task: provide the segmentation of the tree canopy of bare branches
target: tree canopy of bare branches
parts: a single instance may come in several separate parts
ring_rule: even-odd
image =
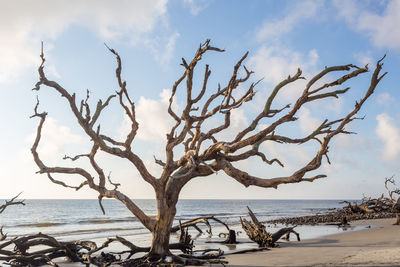
[[[136,116],[135,104],[130,95],[127,83],[122,76],[122,61],[120,55],[113,49],[107,47],[116,59],[116,77],[118,88],[116,92],[104,100],[98,100],[96,107],[88,104],[89,92],[84,100],[80,100],[57,82],[48,79],[45,73],[45,57],[42,49],[41,57],[42,62],[38,69],[39,79],[34,89],[38,91],[44,87],[54,90],[62,96],[81,128],[91,140],[92,148],[88,153],[64,158],[71,160],[85,159],[91,164],[92,170],[76,167],[50,166],[43,162],[37,150],[42,137],[42,129],[48,113],[39,111],[39,99],[32,116],[39,119],[36,137],[31,149],[34,160],[39,168],[39,173],[46,174],[53,183],[78,190],[85,186],[97,191],[100,205],[103,198],[113,198],[122,202],[141,222],[153,235],[152,246],[149,254],[163,256],[170,254],[168,247],[171,227],[176,213],[176,205],[182,188],[192,179],[211,175],[217,172],[223,172],[244,186],[255,186],[267,188],[276,188],[281,184],[311,182],[327,176],[323,174],[307,175],[320,167],[324,157],[329,161],[328,152],[330,142],[337,135],[351,133],[346,130],[346,126],[355,119],[357,114],[365,102],[374,92],[376,87],[386,73],[381,74],[383,58],[377,62],[371,76],[369,87],[346,115],[334,120],[325,120],[308,135],[295,138],[276,134],[277,130],[284,125],[296,120],[300,109],[308,103],[328,98],[337,98],[347,92],[349,88],[340,88],[348,81],[368,72],[368,66],[360,67],[351,64],[327,67],[310,79],[295,102],[276,108],[276,96],[290,84],[294,84],[303,77],[300,69],[275,86],[256,116],[252,118],[251,123],[240,131],[230,140],[218,140],[218,134],[230,129],[232,112],[254,99],[258,82],[250,82],[253,72],[247,69],[244,65],[248,52],[239,59],[233,68],[231,77],[226,83],[213,90],[208,88],[208,83],[211,72],[209,65],[205,65],[203,80],[199,90],[194,86],[193,78],[199,63],[209,52],[221,53],[225,51],[211,45],[209,40],[199,46],[192,59],[188,61],[182,58],[182,72],[172,87],[167,112],[175,122],[166,137],[165,155],[164,159],[154,159],[162,168],[162,173],[158,178],[152,174],[141,157],[135,151],[133,143],[139,128]],[[258,157],[266,164],[283,165],[280,159],[270,159],[260,149],[260,145],[267,142],[303,144],[311,141],[317,142],[319,147],[312,158],[304,165],[288,176],[278,177],[257,177],[235,166],[235,163]],[[148,216],[131,200],[132,196],[126,195],[119,190],[119,184],[113,183],[98,163],[96,157],[99,150],[130,162],[144,180],[155,189],[158,213],[156,218]],[[99,120],[103,111],[115,97],[130,122],[130,131],[121,141],[103,133]],[[76,175],[82,177],[82,183],[78,185],[71,185],[54,177],[58,174]],[[174,109],[174,97],[182,89],[186,96],[185,105],[180,112]],[[220,117],[223,123],[211,129],[204,126],[207,121]],[[321,85],[321,79],[329,79],[328,74],[340,74],[340,76]],[[263,126],[263,121],[269,119],[269,125]],[[243,91],[239,87],[248,89]]]

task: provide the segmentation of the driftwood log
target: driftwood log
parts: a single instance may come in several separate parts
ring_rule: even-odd
[[[38,234],[14,238],[0,244],[0,261],[3,261],[12,266],[38,266],[47,265],[58,266],[54,259],[66,257],[73,262],[79,262],[88,266],[109,266],[112,264],[123,266],[157,266],[158,260],[162,263],[166,259],[157,259],[153,260],[147,257],[131,259],[134,254],[142,252],[149,252],[152,247],[139,247],[124,238],[117,236],[114,238],[108,238],[102,245],[98,246],[95,242],[89,241],[77,241],[63,242],[57,240],[53,237],[45,234],[39,233]],[[223,254],[222,250],[218,253],[209,253],[199,256],[191,255],[193,246],[192,240],[188,237],[187,232],[180,235],[186,237],[180,239],[181,243],[174,243],[169,245],[169,250],[180,250],[184,253],[177,256],[171,255],[171,260],[176,263],[187,264],[224,263],[226,262],[219,259]],[[127,247],[127,251],[113,252],[106,253],[101,251],[114,242],[118,242]]]
[[[393,176],[390,178],[385,178],[385,187],[387,191],[387,195],[382,194],[379,198],[370,198],[364,197],[359,205],[357,202],[351,203],[347,201],[342,201],[348,205],[343,208],[344,213],[351,214],[377,214],[388,213],[392,217],[396,216],[396,220],[395,225],[400,225],[400,219],[399,215],[400,211],[400,189],[396,188],[392,189],[391,186],[395,186],[395,181]]]
[[[383,194],[378,198],[363,197],[363,198],[360,204],[356,202],[351,203],[347,201],[342,201],[348,205],[343,209],[351,214],[352,213],[370,213],[389,212],[396,213],[400,212],[400,204],[399,200],[400,194],[400,188],[391,189],[390,184],[395,187],[395,181],[393,177],[389,178],[385,178],[385,187],[387,191],[387,197]],[[394,196],[397,195],[397,197]]]
[[[290,234],[292,233],[296,235],[298,241],[300,241],[300,236],[294,229],[294,227],[289,227],[283,228],[272,234],[267,231],[265,225],[261,224],[255,215],[249,207],[247,206],[249,215],[252,221],[250,222],[243,218],[239,218],[243,229],[251,240],[257,243],[261,247],[277,247],[276,243],[282,236],[286,235],[284,239],[289,240]]]
[[[8,265],[17,267],[24,266],[40,266],[44,265],[59,266],[53,259],[66,258],[73,262],[79,262],[88,266],[108,266],[112,265],[125,266],[158,266],[167,262],[178,264],[173,266],[213,264],[211,263],[221,264],[228,263],[220,259],[225,252],[218,250],[206,250],[202,251],[201,255],[193,255],[193,241],[188,232],[188,227],[193,226],[199,222],[207,222],[209,227],[209,232],[211,232],[211,227],[207,221],[212,219],[224,225],[229,229],[225,223],[211,216],[203,218],[204,220],[194,220],[183,223],[179,222],[180,233],[178,238],[180,243],[175,243],[169,244],[169,250],[179,250],[183,253],[179,255],[169,255],[163,258],[151,258],[147,256],[139,258],[132,259],[133,255],[141,252],[148,253],[152,247],[139,247],[122,237],[118,236],[112,238],[108,238],[104,243],[99,246],[94,241],[73,241],[67,242],[59,241],[52,236],[41,233],[21,237],[17,237],[0,243],[0,264],[5,261]],[[125,251],[103,253],[102,250],[108,247],[112,242],[118,242],[127,248]],[[13,201],[8,201],[5,203],[10,203]]]
[[[192,227],[196,229],[199,233],[203,233],[203,231],[197,224],[201,223],[206,225],[208,229],[206,231],[211,237],[212,233],[212,227],[210,223],[211,219],[212,220],[222,225],[226,228],[228,232],[226,234],[221,232],[220,237],[222,233],[226,236],[227,236],[226,240],[221,243],[232,244],[236,244],[237,242],[236,237],[236,233],[234,230],[230,229],[228,225],[224,222],[217,218],[213,216],[207,216],[203,217],[200,217],[190,220],[178,225],[171,228],[171,233],[178,232],[176,231],[181,230],[182,233],[182,229]]]
[[[208,232],[211,234],[211,226],[208,220],[213,220],[224,225],[229,230],[228,225],[216,218],[210,216],[183,223],[179,222],[179,229],[181,232],[179,236],[179,243],[169,244],[169,250],[179,250],[184,254],[176,255],[171,254],[167,257],[154,259],[147,256],[139,258],[131,259],[134,254],[142,252],[147,253],[151,250],[151,247],[139,247],[122,237],[108,238],[104,243],[99,246],[93,241],[59,241],[55,238],[49,235],[41,233],[20,237],[16,237],[6,241],[7,235],[2,232],[3,227],[0,228],[0,266],[4,263],[8,265],[17,267],[28,266],[40,266],[44,265],[59,266],[53,259],[66,258],[73,262],[79,262],[87,266],[108,266],[112,265],[125,266],[158,266],[167,262],[172,262],[184,265],[200,265],[208,263],[222,264],[227,263],[219,258],[225,253],[219,250],[215,253],[208,253],[211,251],[205,251],[199,256],[193,255],[193,241],[188,233],[188,227],[192,226],[199,230],[195,223],[204,222],[209,228]],[[4,212],[7,207],[14,205],[25,205],[24,201],[16,201],[20,193],[0,206],[0,214]],[[127,248],[127,250],[118,252],[103,252],[101,251],[114,242],[118,242]]]

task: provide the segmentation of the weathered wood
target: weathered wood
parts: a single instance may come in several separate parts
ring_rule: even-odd
[[[226,244],[236,244],[238,243],[236,239],[236,232],[233,230],[229,230],[227,238],[224,242]]]
[[[119,258],[115,257],[113,253],[106,253],[102,252],[97,255],[96,253],[107,247],[113,242],[119,242],[130,250],[114,253],[117,254],[128,254],[127,261],[133,255],[140,252],[149,252],[152,247],[139,247],[124,238],[117,236],[114,238],[110,238],[99,247],[93,241],[77,241],[65,242],[56,240],[54,237],[40,233],[38,234],[15,238],[0,245],[0,260],[5,261],[13,266],[39,266],[47,264],[57,266],[52,260],[58,258],[62,258],[66,257],[74,262],[80,262],[86,264],[92,264],[98,266],[105,266],[117,262],[122,265],[123,261]],[[184,253],[192,251],[193,243],[177,243],[169,244],[169,249],[174,250],[180,250]],[[5,248],[14,245],[14,249],[10,250]]]
[[[265,225],[259,222],[259,221],[255,215],[249,207],[247,207],[249,215],[252,221],[250,222],[245,219],[240,218],[241,223],[243,229],[251,240],[255,242],[261,247],[275,247],[277,242],[282,236],[286,235],[286,239],[289,240],[290,233],[296,234],[298,242],[300,240],[300,236],[295,230],[294,232],[294,227],[283,228],[272,234],[267,231]]]
[[[300,241],[300,237],[299,233],[297,233],[294,229],[294,227],[286,227],[288,228],[283,228],[272,234],[272,241],[271,239],[272,244],[275,244],[281,237],[285,235],[284,239],[288,241],[289,241],[290,237],[291,232],[292,233],[296,235],[297,241]]]
[[[203,217],[199,217],[185,222],[181,225],[177,225],[171,228],[171,233],[177,232],[181,227],[184,228],[193,227],[201,233],[202,233],[202,230],[196,225],[202,223],[206,225],[208,229],[207,231],[211,236],[212,232],[212,228],[211,225],[209,221],[212,220],[218,223],[223,225],[228,231],[228,233],[230,229],[228,225],[224,222],[217,218],[213,216],[207,216]]]
[[[181,222],[179,219],[180,233],[180,234],[178,238],[179,242],[179,244],[181,244],[185,246],[181,251],[186,254],[192,254],[193,246],[193,241],[191,237],[188,232],[188,229],[183,227]]]

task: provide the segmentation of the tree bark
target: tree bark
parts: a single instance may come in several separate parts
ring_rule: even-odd
[[[170,239],[171,229],[176,212],[176,201],[168,203],[165,198],[161,197],[157,199],[157,203],[158,213],[156,222],[154,230],[152,232],[152,242],[151,247],[149,253],[149,257],[161,258],[167,255],[170,255],[169,244]]]

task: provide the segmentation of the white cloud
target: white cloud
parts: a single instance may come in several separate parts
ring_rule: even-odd
[[[137,138],[143,140],[149,141],[164,142],[166,139],[166,134],[169,132],[173,125],[174,121],[168,113],[169,99],[171,91],[165,88],[160,95],[160,99],[158,100],[149,99],[144,97],[140,97],[139,101],[136,107],[136,112],[137,120],[139,124],[139,129],[137,134]],[[130,129],[130,121],[125,115],[120,131],[122,138],[125,138]],[[173,107],[174,111],[176,111],[177,106],[175,104]]]
[[[280,108],[289,103],[294,103],[301,95],[308,81],[315,75],[321,71],[319,68],[320,63],[318,51],[313,49],[305,53],[302,53],[291,49],[276,45],[270,46],[262,45],[249,60],[250,67],[255,73],[256,78],[260,79],[263,78],[263,82],[268,86],[268,94],[279,83],[288,77],[288,75],[293,76],[299,67],[302,71],[302,76],[306,79],[301,79],[287,85],[281,89],[276,98],[275,103],[281,104],[272,108]],[[339,99],[333,98],[329,98],[323,99],[306,104],[313,108],[317,107],[325,111],[328,110],[337,114],[342,111],[344,104],[343,98],[339,96]],[[325,83],[332,82],[336,76],[330,75],[326,75],[314,84],[312,88],[317,88]],[[265,104],[266,95],[262,93],[256,94],[255,102],[257,102],[257,110],[259,110],[259,106]]]
[[[377,100],[378,104],[385,106],[390,106],[397,105],[397,102],[394,97],[390,94],[386,92],[382,93],[377,96]]]
[[[378,14],[366,8],[369,7],[362,1],[343,1],[337,0],[333,2],[339,11],[339,15],[345,18],[349,25],[356,30],[365,33],[371,40],[373,44],[379,47],[390,48],[400,50],[400,6],[400,1],[396,0],[392,0],[387,2],[382,2],[386,5],[382,14]]]
[[[176,32],[170,36],[165,39],[167,40],[160,40],[164,38],[156,38],[144,40],[150,50],[153,52],[155,58],[160,64],[164,66],[169,62],[173,55],[176,41],[180,36],[180,34]]]
[[[254,70],[256,75],[260,77],[264,78],[264,81],[276,84],[280,82],[284,79],[289,75],[294,75],[299,67],[302,68],[306,67],[311,66],[315,63],[315,54],[314,52],[309,55],[309,59],[305,59],[304,55],[302,53],[285,48],[276,46],[270,46],[262,45],[258,50],[249,60],[249,64],[251,65]]]
[[[123,35],[127,34],[132,42],[136,42],[144,35],[152,31],[157,23],[166,13],[166,0],[138,1],[129,1],[125,0],[115,1],[98,1],[94,0],[71,2],[66,0],[62,1],[40,0],[36,1],[23,0],[3,2],[0,11],[0,35],[2,40],[0,44],[0,57],[2,61],[0,68],[0,83],[8,82],[12,79],[16,79],[21,71],[33,66],[37,66],[39,62],[38,49],[41,40],[51,41],[72,25],[80,25],[93,31],[103,39],[118,39]]]
[[[266,152],[265,154],[268,159],[271,160],[274,158],[278,158],[285,167],[283,169],[275,163],[273,166],[278,168],[283,175],[288,174],[303,166],[309,162],[312,158],[312,156],[315,151],[310,152],[308,147],[304,146],[305,145],[282,144],[270,141],[262,143],[262,147]]]
[[[209,0],[185,0],[183,1],[185,5],[186,6],[190,9],[190,13],[194,16],[198,15],[201,11],[208,7],[208,6],[210,2]]]
[[[384,144],[384,149],[382,152],[383,158],[390,161],[396,159],[400,154],[400,127],[395,124],[394,120],[390,116],[385,113],[381,113],[376,118],[378,122],[377,129],[376,127],[376,132],[378,136]]]
[[[321,121],[320,120],[316,118],[311,116],[311,111],[307,108],[303,107],[299,112],[299,119],[300,129],[302,130],[303,134],[309,135],[310,134],[321,124]]]
[[[275,163],[272,166],[279,172],[275,175],[285,175],[289,174],[301,166],[302,166],[311,160],[312,153],[315,153],[315,151],[310,149],[311,146],[294,144],[283,144],[271,141],[267,141],[262,143],[261,147],[266,156],[270,160],[277,158],[284,165],[284,169]],[[257,128],[258,131],[264,129],[270,125],[268,124],[260,124]],[[300,137],[299,135],[294,137]],[[278,135],[281,133],[277,133]]]
[[[372,62],[373,64],[373,59],[370,51],[366,52],[359,52],[354,54],[354,57],[360,66],[364,66],[368,64],[369,66]]]
[[[264,78],[263,81],[274,86],[279,83],[290,75],[292,76],[296,73],[298,68],[302,68],[303,72],[302,76],[307,77],[311,76],[310,73],[314,72],[319,58],[318,54],[316,50],[312,50],[305,54],[280,46],[267,46],[263,45],[259,49],[249,60],[249,63],[258,78]],[[283,89],[279,94],[281,96],[286,100],[292,101],[298,97],[306,82],[303,80],[299,80]]]
[[[70,128],[66,126],[59,124],[55,119],[51,117],[47,117],[45,122],[43,126],[41,140],[37,149],[40,156],[44,161],[52,164],[60,160],[64,155],[75,156],[69,153],[75,153],[74,148],[76,148],[76,145],[83,146],[87,148],[88,145],[87,138],[77,134],[72,133]],[[32,144],[36,136],[36,131],[28,137],[27,141]],[[30,154],[29,156],[29,162],[33,162]],[[85,153],[90,150],[86,149]]]
[[[284,18],[273,21],[266,21],[258,32],[257,34],[257,38],[259,41],[266,40],[273,40],[280,37],[282,35],[292,31],[294,27],[304,20],[310,19],[316,16],[317,12],[322,5],[322,1],[302,1],[297,3],[293,6],[292,4],[290,7]]]
[[[216,137],[218,141],[230,141],[234,139],[238,132],[239,132],[245,129],[248,125],[248,121],[246,117],[243,109],[232,109],[231,112],[230,124],[229,128],[221,132],[214,137]],[[217,127],[223,124],[224,122],[222,119],[224,117],[220,117],[221,119],[217,120],[213,120],[207,128],[212,128]]]

